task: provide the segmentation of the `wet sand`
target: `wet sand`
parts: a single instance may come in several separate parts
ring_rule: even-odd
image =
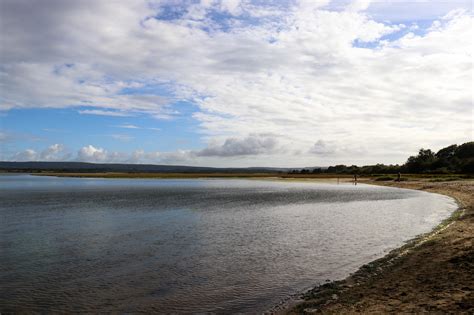
[[[416,238],[402,247],[391,252],[386,256],[362,267],[355,273],[343,280],[328,283],[307,292],[301,301],[276,311],[277,313],[298,314],[312,313],[335,314],[347,314],[362,313],[366,314],[389,313],[463,313],[474,314],[474,243],[474,181],[431,182],[424,180],[401,182],[375,182],[364,178],[361,183],[382,185],[420,190],[447,195],[456,199],[461,208],[430,233]]]

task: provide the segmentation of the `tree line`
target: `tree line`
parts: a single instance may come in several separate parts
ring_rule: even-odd
[[[401,165],[387,165],[383,164],[369,165],[360,167],[355,165],[348,166],[344,165],[337,165],[326,168],[321,168],[293,170],[289,173],[296,174],[317,174],[321,173],[342,174],[362,174],[366,175],[375,174],[398,174],[396,173],[431,174],[469,173],[470,174],[474,173],[474,142],[468,142],[460,145],[453,144],[436,152],[429,149],[420,149],[417,155],[409,157],[405,163]]]

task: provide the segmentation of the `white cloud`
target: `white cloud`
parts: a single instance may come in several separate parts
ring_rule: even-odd
[[[121,124],[123,125],[118,125],[114,127],[120,128],[127,129],[141,129],[141,128],[135,125],[131,124]]]
[[[131,114],[127,112],[114,111],[106,110],[80,110],[77,112],[81,114],[94,115],[106,116],[121,117],[126,117],[131,116]]]
[[[253,155],[269,154],[275,151],[277,144],[277,140],[271,137],[262,137],[253,135],[248,137],[240,139],[236,138],[229,138],[225,140],[223,144],[219,145],[217,144],[213,144],[206,148],[196,153],[199,156],[210,156],[229,157]]]
[[[323,140],[319,140],[311,147],[310,152],[311,153],[313,153],[317,155],[327,156],[328,155],[334,154],[336,151],[335,147],[328,144],[324,141]]]
[[[300,10],[305,11],[318,9],[327,5],[332,1],[328,0],[298,0],[297,2],[296,0],[297,8]]]
[[[79,1],[69,2],[48,0],[48,5],[26,1],[3,1],[0,29],[9,29],[0,37],[1,55],[0,80],[2,84],[0,105],[3,109],[33,107],[61,107],[81,106],[82,114],[113,115],[143,114],[159,118],[174,118],[171,103],[176,100],[188,100],[198,104],[199,109],[193,116],[200,124],[199,132],[209,146],[201,151],[182,150],[181,156],[214,164],[219,157],[241,156],[241,165],[265,163],[269,159],[257,157],[263,152],[296,165],[302,163],[327,165],[336,162],[399,162],[420,146],[436,148],[472,139],[472,12],[458,11],[439,19],[430,29],[418,30],[402,35],[402,26],[381,21],[389,18],[389,11],[403,15],[405,3],[353,1],[348,10],[328,11],[329,1],[301,1],[291,8],[259,6],[246,1],[209,1],[194,5],[182,16],[166,20],[149,18],[160,14],[161,6],[143,1]],[[124,90],[141,88],[147,84],[170,87],[172,96],[125,94]],[[253,139],[252,134],[285,135],[273,138],[287,153],[273,149],[272,144]],[[329,158],[313,153],[324,149],[322,144],[314,145],[318,139],[324,139],[324,144],[335,144],[338,149]],[[223,22],[212,18],[213,11],[226,12],[233,16]],[[431,16],[443,11],[427,3],[417,3],[417,8],[428,8]],[[260,18],[259,23],[246,23],[244,17]],[[423,10],[414,10],[411,15],[422,14]],[[380,40],[387,35],[392,35],[394,39]],[[367,43],[371,48],[360,48]]]
[[[372,1],[373,0],[354,0],[348,5],[347,10],[354,12],[364,11],[368,9]]]
[[[138,129],[147,130],[160,131],[161,129],[162,128],[150,127],[142,127],[132,124],[127,123],[119,125],[113,126],[117,128],[128,129]]]
[[[220,7],[222,11],[224,11],[228,12],[232,15],[240,15],[242,12],[242,10],[240,6],[241,2],[240,0],[221,0]]]
[[[88,162],[110,162],[114,155],[110,156],[107,151],[102,148],[97,148],[91,145],[88,145],[83,147],[79,150],[77,154],[77,158],[79,161]]]
[[[65,153],[65,149],[64,145],[60,144],[54,144],[43,150],[39,156],[40,161],[53,161],[64,160],[68,158],[68,157]]]
[[[26,149],[26,150],[19,152],[14,155],[12,160],[17,161],[36,161],[38,157],[38,153],[35,150],[31,149]]]

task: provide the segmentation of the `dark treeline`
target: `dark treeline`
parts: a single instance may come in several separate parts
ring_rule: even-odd
[[[458,146],[454,144],[435,152],[429,149],[420,149],[418,155],[409,157],[407,161],[402,165],[390,165],[378,164],[359,167],[355,165],[350,166],[342,165],[331,166],[325,169],[321,168],[297,170],[294,170],[290,173],[311,174],[325,173],[348,174],[364,174],[368,175],[375,174],[388,174],[407,173],[422,174],[420,173],[433,174],[466,173],[474,173],[474,142],[468,142]]]

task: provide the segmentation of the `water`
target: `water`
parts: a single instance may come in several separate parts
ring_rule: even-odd
[[[0,311],[73,312],[258,312],[269,308],[290,295],[305,290],[326,280],[345,277],[362,265],[380,256],[418,234],[427,232],[456,208],[455,202],[447,197],[423,192],[365,185],[342,185],[262,180],[197,180],[83,179],[0,175]]]

